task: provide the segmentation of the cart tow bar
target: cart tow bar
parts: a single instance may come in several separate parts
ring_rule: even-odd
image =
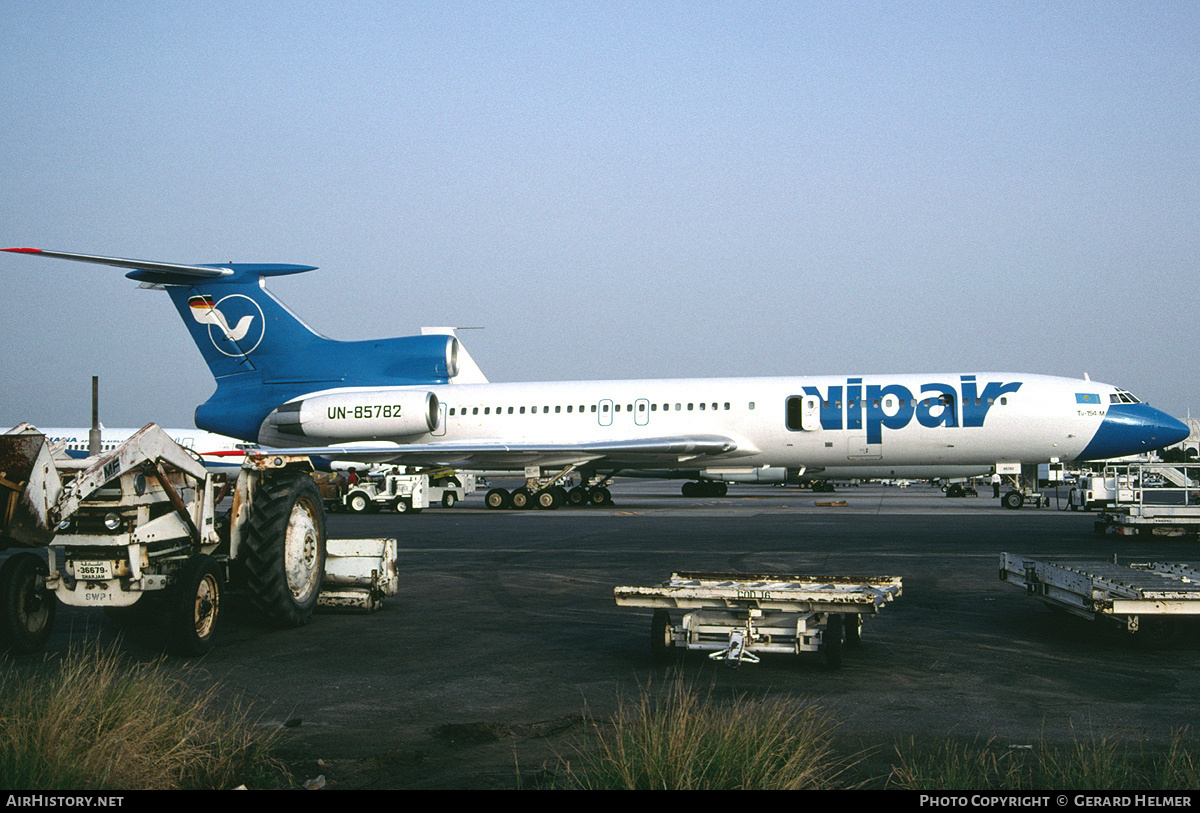
[[[725,650],[709,653],[709,659],[720,660],[726,665],[732,668],[738,668],[744,660],[753,663],[760,663],[760,657],[746,650],[747,641],[753,641],[753,633],[747,628],[746,630],[734,630],[730,633],[729,644]]]

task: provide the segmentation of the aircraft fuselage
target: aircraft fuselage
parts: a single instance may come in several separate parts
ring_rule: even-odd
[[[1111,386],[1097,382],[1030,374],[988,372],[897,375],[499,383],[398,388],[344,388],[313,393],[300,401],[321,400],[324,413],[312,417],[302,437],[279,434],[265,422],[258,441],[268,446],[291,446],[352,441],[387,441],[431,447],[500,438],[519,446],[525,440],[552,438],[575,444],[621,439],[714,435],[730,438],[737,447],[721,459],[748,467],[774,466],[797,467],[896,465],[985,464],[1079,459],[1087,453],[1113,451],[1099,432],[1111,410],[1137,409],[1143,435],[1151,408]],[[402,398],[387,399],[389,390],[397,396],[432,393],[437,413],[435,429],[418,433],[388,434],[388,419],[401,420],[405,409]],[[1134,453],[1127,446],[1149,446],[1153,434],[1126,439],[1120,454]],[[530,461],[527,450],[512,456],[513,466]],[[543,466],[559,462],[541,458]]]

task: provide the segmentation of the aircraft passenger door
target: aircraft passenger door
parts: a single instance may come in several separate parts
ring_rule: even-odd
[[[601,426],[611,426],[613,419],[613,401],[608,399],[602,399],[598,404],[598,421]]]
[[[635,424],[641,426],[647,425],[649,420],[649,403],[648,399],[638,399],[634,405],[634,411]]]
[[[818,396],[806,395],[802,398],[801,419],[802,430],[809,431],[821,429],[820,418],[821,399]]]
[[[791,396],[787,398],[785,409],[786,413],[785,418],[786,426],[789,431],[813,431],[821,429],[820,418],[821,399],[817,396],[807,395],[805,396]]]

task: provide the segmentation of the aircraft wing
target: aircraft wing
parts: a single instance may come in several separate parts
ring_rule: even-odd
[[[637,468],[649,466],[672,467],[704,456],[724,458],[739,456],[738,445],[732,438],[716,435],[696,435],[630,439],[580,443],[549,443],[476,440],[467,442],[435,442],[416,444],[360,444],[279,449],[290,454],[303,454],[328,458],[402,465],[439,465],[478,470],[519,469],[529,466],[563,466],[600,461],[607,466]]]

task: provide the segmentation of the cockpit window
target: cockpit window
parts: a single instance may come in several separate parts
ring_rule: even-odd
[[[1117,390],[1110,394],[1110,403],[1116,403],[1133,404],[1140,403],[1140,399],[1128,392],[1123,390]]]

